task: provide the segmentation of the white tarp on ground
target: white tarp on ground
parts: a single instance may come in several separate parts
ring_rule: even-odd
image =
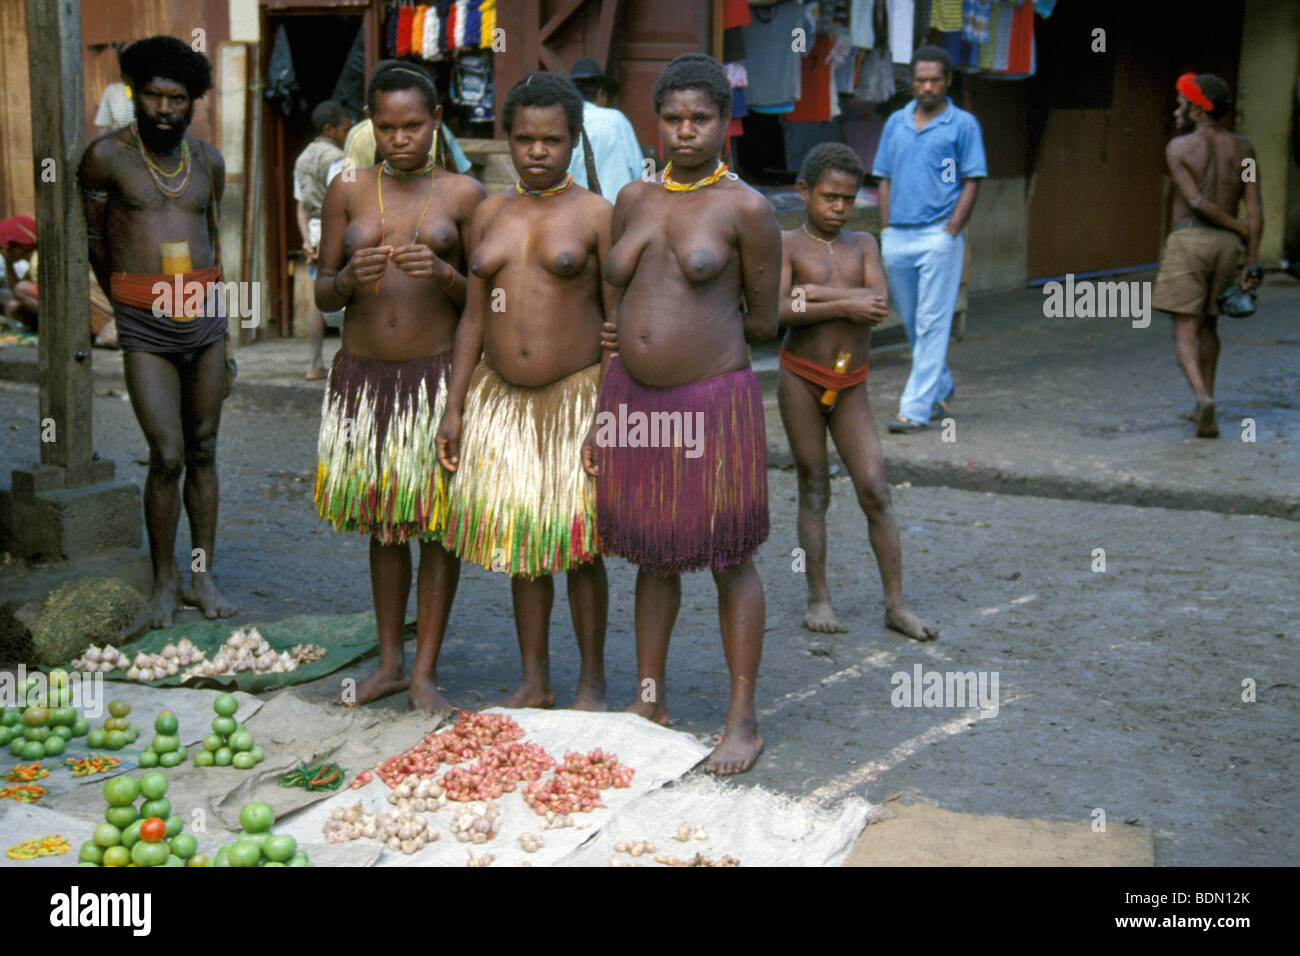
[[[602,791],[607,808],[574,815],[575,827],[543,830],[540,817],[524,803],[520,790],[496,800],[503,822],[495,838],[481,845],[460,843],[450,832],[449,823],[459,804],[453,802],[426,817],[440,840],[409,856],[384,849],[377,866],[464,866],[471,852],[476,858],[491,853],[494,866],[608,865],[611,859],[654,866],[657,853],[690,859],[697,853],[716,859],[728,854],[746,865],[792,866],[839,865],[867,822],[870,805],[852,798],[833,811],[823,810],[808,801],[797,801],[737,782],[695,778],[679,785],[674,782],[708,755],[708,750],[691,736],[624,713],[594,714],[573,711],[507,710],[494,707],[494,712],[508,713],[526,731],[525,741],[542,745],[551,756],[561,761],[566,750],[588,751],[600,747],[637,771],[629,788]],[[361,802],[368,813],[389,811],[388,787],[377,779],[358,791],[346,790],[279,823],[276,828],[304,842],[322,840],[321,826],[333,810]],[[612,852],[616,842],[642,840],[653,842],[657,852],[637,858]],[[680,843],[671,837],[683,821],[707,830],[708,840]],[[528,855],[518,842],[526,831],[542,836],[543,848]]]

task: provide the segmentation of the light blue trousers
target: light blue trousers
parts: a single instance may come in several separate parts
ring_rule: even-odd
[[[953,391],[954,385],[946,360],[953,313],[960,286],[965,238],[960,234],[954,238],[944,231],[944,223],[915,227],[895,226],[885,229],[881,237],[881,250],[892,301],[902,320],[912,353],[912,369],[899,404],[899,416],[910,420],[928,422],[933,403],[945,400]]]

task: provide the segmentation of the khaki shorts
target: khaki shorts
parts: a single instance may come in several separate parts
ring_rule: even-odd
[[[1236,234],[1223,229],[1194,226],[1174,231],[1168,236],[1154,287],[1152,307],[1169,313],[1200,316],[1218,314],[1217,296],[1238,279],[1244,245]]]

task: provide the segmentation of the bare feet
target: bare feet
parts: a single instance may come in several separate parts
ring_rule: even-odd
[[[155,585],[154,591],[150,599],[151,615],[151,629],[167,628],[172,626],[175,612],[180,606],[181,600],[177,584],[175,580]]]
[[[305,376],[306,380],[311,381],[320,380],[326,378],[326,372],[324,368],[320,366],[314,366],[308,370]]]
[[[819,633],[845,633],[847,629],[836,617],[829,600],[810,599],[808,610],[805,615],[803,622],[805,628],[811,631]]]
[[[912,639],[923,642],[935,639],[939,633],[939,628],[921,619],[905,604],[891,606],[887,604],[885,622],[887,627],[897,631]]]
[[[538,684],[525,681],[500,702],[499,706],[509,708],[537,708],[548,709],[554,707],[556,700],[556,696],[548,684]]]
[[[1194,408],[1192,411],[1180,414],[1178,417],[1183,420],[1194,422],[1196,421],[1196,412]]]
[[[668,726],[669,718],[666,707],[652,701],[644,701],[638,700],[626,708],[625,712],[633,713],[652,721],[662,726]]]
[[[763,747],[763,741],[757,732],[756,723],[752,721],[740,722],[734,728],[730,719],[721,740],[708,759],[705,771],[718,775],[728,775],[744,772],[750,769]]]
[[[227,618],[233,615],[240,609],[237,605],[225,598],[217,588],[211,574],[206,572],[195,572],[192,576],[191,586],[182,594],[186,603],[200,608],[207,619]]]
[[[400,664],[394,668],[379,667],[369,676],[356,685],[353,699],[348,699],[344,691],[336,698],[336,702],[344,706],[356,706],[363,705],[407,689],[410,683],[403,668]]]
[[[609,705],[605,693],[603,682],[599,685],[584,685],[580,683],[574,699],[569,708],[573,710],[600,712],[605,712],[609,710]]]
[[[1213,400],[1198,401],[1194,414],[1195,414],[1196,433],[1197,437],[1211,438],[1219,436],[1219,430],[1215,416],[1215,405]]]
[[[414,708],[430,714],[439,715],[450,714],[455,708],[442,694],[436,684],[436,679],[428,678],[411,678],[409,682],[408,699]]]

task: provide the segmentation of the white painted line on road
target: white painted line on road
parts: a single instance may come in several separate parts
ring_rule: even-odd
[[[1009,604],[980,609],[979,613],[986,616],[998,613],[1002,611],[1011,609],[1015,606],[1029,603],[1037,598],[1037,594],[1029,594],[1012,600]]]
[[[933,727],[893,748],[885,758],[868,762],[818,788],[810,795],[813,799],[826,804],[844,795],[866,781],[872,775],[886,771],[926,747],[962,732],[972,723],[980,720],[980,710],[977,706],[940,725]],[[1001,707],[1018,699],[1019,695],[1002,702]]]

